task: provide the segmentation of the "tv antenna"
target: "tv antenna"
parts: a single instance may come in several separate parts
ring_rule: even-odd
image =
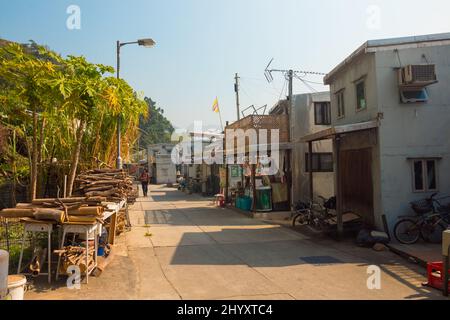
[[[274,58],[272,58],[269,63],[266,67],[264,73],[266,80],[270,83],[274,80],[272,73],[276,72],[281,73],[284,75],[287,80],[290,80],[290,73],[293,79],[293,77],[295,77],[300,79],[303,78],[308,75],[320,75],[325,76],[326,74],[324,73],[311,71],[299,70],[295,70],[289,69],[291,70],[275,69],[269,69],[271,65],[274,60]]]
[[[269,63],[266,67],[264,73],[266,79],[270,84],[274,79],[272,74],[275,72],[283,74],[284,78],[288,81],[289,85],[288,90],[288,103],[289,107],[287,112],[290,118],[293,113],[293,81],[294,77],[300,80],[306,85],[306,80],[302,79],[308,75],[321,75],[325,76],[326,74],[318,72],[299,70],[295,70],[291,69],[287,70],[279,69],[272,69],[270,68],[275,58],[272,58]],[[289,127],[289,142],[293,137],[293,123],[290,122]],[[294,158],[291,150],[289,153],[290,163],[293,163]],[[291,188],[290,198],[293,199],[294,197],[293,188]]]

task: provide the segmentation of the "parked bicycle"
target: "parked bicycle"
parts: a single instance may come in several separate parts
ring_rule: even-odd
[[[292,222],[293,228],[297,225],[305,225],[315,232],[322,232],[328,229],[330,225],[330,219],[335,218],[336,202],[336,196],[329,199],[319,196],[323,203],[321,204],[311,201],[308,203],[300,202],[299,201],[295,207],[295,211],[294,216]]]
[[[411,207],[417,215],[412,217],[404,217],[395,224],[394,231],[394,236],[400,243],[407,244],[413,244],[418,242],[420,238],[431,243],[440,243],[442,240],[442,232],[447,229],[450,224],[450,205],[442,205],[440,201],[436,199],[437,193],[434,193],[431,197],[411,203]]]

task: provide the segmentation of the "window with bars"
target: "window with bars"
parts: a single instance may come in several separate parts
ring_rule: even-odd
[[[313,153],[312,156],[312,171],[315,172],[332,172],[334,171],[333,164],[333,154],[331,153]],[[309,153],[305,153],[305,171],[308,172],[310,171],[309,162]]]
[[[330,125],[331,123],[331,111],[330,102],[315,102],[314,105],[315,125]]]

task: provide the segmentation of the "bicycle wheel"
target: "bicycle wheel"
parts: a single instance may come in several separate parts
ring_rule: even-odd
[[[401,243],[406,244],[412,244],[416,243],[419,239],[421,234],[421,227],[419,223],[411,219],[405,219],[398,221],[394,228],[394,235],[397,240]]]
[[[308,222],[307,227],[312,231],[315,233],[321,233],[325,231],[324,226],[321,220],[316,217],[314,218],[313,216]]]
[[[303,225],[305,222],[305,213],[302,212],[295,215],[292,221],[292,226],[295,227],[297,225]]]
[[[427,223],[422,226],[421,230],[421,234],[424,240],[428,242],[436,244],[441,243],[442,243],[442,234],[447,228],[447,227],[444,223],[440,222],[436,223]]]

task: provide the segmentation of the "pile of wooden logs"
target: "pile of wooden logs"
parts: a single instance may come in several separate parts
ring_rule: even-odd
[[[68,246],[61,250],[55,250],[54,253],[59,254],[61,258],[60,273],[67,273],[68,267],[73,266],[79,266],[81,273],[85,273],[87,267],[89,271],[93,267],[95,263],[94,258],[94,247],[92,246],[89,247],[88,258],[86,265],[86,248],[77,246]]]
[[[44,199],[37,199],[32,201],[32,203],[18,203],[15,208],[4,209],[0,212],[0,216],[6,218],[24,218],[42,221],[53,221],[57,223],[69,222],[82,223],[93,223],[100,220],[100,223],[105,209],[101,204],[107,200],[105,197],[92,197],[90,198],[82,197],[72,198],[56,199],[52,198]]]
[[[139,190],[138,188],[134,188],[132,192],[128,195],[127,201],[129,205],[131,205],[135,203],[137,198],[139,197]]]
[[[123,209],[121,210],[120,210],[117,216],[116,229],[116,234],[117,236],[121,234],[126,231],[127,227],[126,211],[127,210]]]
[[[42,248],[38,246],[34,248],[33,256],[30,263],[29,268],[32,276],[35,277],[39,276],[39,275],[44,264],[46,260],[47,254],[47,248]]]
[[[54,221],[58,223],[64,222],[65,218],[64,211],[46,208],[23,208],[18,207],[14,208],[3,209],[0,213],[0,216],[6,218],[28,218],[37,220],[48,221]]]
[[[132,177],[128,175],[128,173],[122,170],[108,169],[95,169],[84,172],[76,178],[77,188],[76,193],[88,197],[94,197],[98,196],[105,197],[110,201],[119,201],[127,198],[133,194],[134,190]]]

